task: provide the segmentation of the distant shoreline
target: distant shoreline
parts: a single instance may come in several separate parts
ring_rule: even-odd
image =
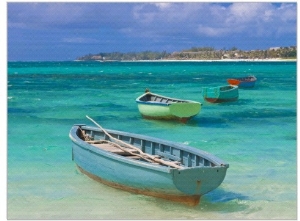
[[[75,60],[73,61],[82,62],[92,61],[99,62],[104,62],[102,63],[111,62],[297,62],[297,59],[228,59],[210,60],[191,60],[193,59],[180,60],[172,59],[174,60],[166,59],[163,59],[159,60],[105,60],[107,61],[99,60]]]

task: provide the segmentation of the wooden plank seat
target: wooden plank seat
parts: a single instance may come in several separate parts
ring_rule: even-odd
[[[132,156],[126,156],[124,157],[129,158],[135,160],[141,160],[145,162],[150,162],[144,159],[140,156],[130,155]],[[159,163],[155,162],[151,162],[151,164],[160,165]]]
[[[139,152],[136,150],[130,148],[122,147],[131,152],[124,151],[121,149],[113,145],[115,144],[111,143],[107,143],[103,140],[90,140],[92,141],[87,141],[85,142],[89,143],[94,146],[103,150],[108,151],[112,153],[116,154],[135,160],[143,160],[148,161],[145,159],[142,158],[144,157],[134,155],[130,153],[134,153],[138,154]],[[157,155],[152,155],[155,157],[159,159],[163,156]],[[159,165],[161,163],[155,162],[150,162],[153,164]],[[180,162],[174,161],[175,164],[180,164]]]
[[[135,160],[139,159],[142,159],[140,156],[132,155],[128,156],[125,157],[132,159],[137,159]]]
[[[91,143],[92,145],[97,147],[103,150],[107,151],[120,155],[124,156],[128,156],[133,155],[129,152],[135,153],[138,153],[138,151],[133,149],[126,148],[126,150],[130,151],[130,152],[123,151],[123,150],[119,148],[114,146],[114,145],[107,143]]]

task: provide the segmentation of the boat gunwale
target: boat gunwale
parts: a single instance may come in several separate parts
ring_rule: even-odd
[[[226,92],[236,90],[238,90],[238,86],[234,85],[227,85],[223,86],[219,86],[220,92]],[[227,87],[226,88],[228,87],[228,89],[222,90],[223,88]]]
[[[152,101],[141,101],[137,100],[135,101],[139,104],[151,105],[162,106],[169,106],[173,104],[171,103],[167,103]]]
[[[136,102],[138,103],[154,105],[159,105],[168,106],[177,102],[167,103],[156,101],[141,101],[140,99],[148,94],[156,96],[162,98],[166,99],[173,100],[185,103],[197,103],[201,105],[201,103],[196,101],[191,100],[187,100],[175,98],[165,96],[157,94],[150,92],[146,92],[148,93],[145,93],[141,95],[137,98],[136,97]]]
[[[152,169],[168,172],[171,172],[171,170],[187,170],[200,168],[204,169],[205,168],[221,168],[225,167],[228,168],[229,164],[219,158],[218,157],[207,152],[194,147],[192,147],[179,143],[168,141],[153,137],[132,133],[117,130],[105,129],[108,133],[112,133],[117,134],[122,136],[126,136],[133,137],[139,139],[157,143],[170,146],[199,156],[209,161],[215,165],[213,166],[199,166],[187,167],[185,166],[181,169],[173,168],[155,164],[129,159],[125,157],[103,150],[92,145],[84,141],[78,137],[76,133],[79,127],[78,125],[74,125],[71,130],[69,136],[73,142],[82,148],[89,150],[106,157],[113,158],[116,160],[128,163],[135,165],[146,167]],[[102,132],[103,131],[99,128],[83,125],[80,126],[84,129]]]
[[[244,82],[254,82],[258,79],[254,76],[248,76],[246,77],[233,78],[229,78],[226,80],[230,81],[228,80],[237,80],[241,82],[239,83]]]
[[[224,86],[209,87],[203,87],[203,89],[206,89],[211,90],[216,89],[216,88],[220,90],[220,93],[225,92],[233,91],[234,90],[238,90],[238,86],[236,85],[222,85]],[[220,89],[224,87],[231,87],[227,90],[222,90]]]
[[[148,168],[148,169],[171,173],[172,170],[176,170],[176,168],[172,168],[163,166],[162,165],[154,164],[149,163],[130,159],[122,156],[102,149],[92,145],[86,142],[79,138],[76,134],[77,129],[73,130],[74,126],[71,130],[71,131],[69,136],[73,143],[75,143],[78,147],[87,151],[89,151],[93,154],[104,157],[108,158],[124,163],[129,164],[140,167]],[[75,135],[77,137],[74,137],[74,133]]]

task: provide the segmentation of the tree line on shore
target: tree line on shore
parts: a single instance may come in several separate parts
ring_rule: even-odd
[[[234,59],[292,59],[296,59],[297,55],[297,50],[296,46],[292,46],[288,47],[277,47],[271,48],[264,50],[251,50],[247,51],[241,50],[235,47],[228,49],[216,50],[211,47],[193,47],[189,49],[176,52],[169,53],[165,51],[159,52],[152,51],[134,52],[123,53],[119,52],[103,53],[93,54],[89,54],[78,58],[75,60],[86,61],[110,61],[115,60],[117,61],[128,60],[132,61],[137,60],[211,60]]]

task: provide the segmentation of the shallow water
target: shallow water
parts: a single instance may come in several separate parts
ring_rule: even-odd
[[[9,62],[8,67],[8,125],[7,212],[7,219],[297,219],[297,212],[296,82],[296,62],[114,62],[110,63],[90,62]],[[90,116],[105,128],[132,132],[187,144],[211,153],[226,161],[230,166],[224,181],[218,188],[202,197],[199,206],[190,207],[160,199],[134,194],[108,187],[92,180],[79,172],[71,158],[71,144],[68,134],[73,124],[82,123],[93,125],[85,116]],[[143,120],[138,111],[135,99],[144,92],[145,88],[149,88],[152,92],[172,97],[200,101],[203,105],[201,112],[186,124],[170,121]],[[259,79],[253,89],[239,89],[239,101],[214,105],[204,101],[201,94],[201,87],[206,86],[227,85],[226,79],[230,77],[240,77],[253,74]]]

